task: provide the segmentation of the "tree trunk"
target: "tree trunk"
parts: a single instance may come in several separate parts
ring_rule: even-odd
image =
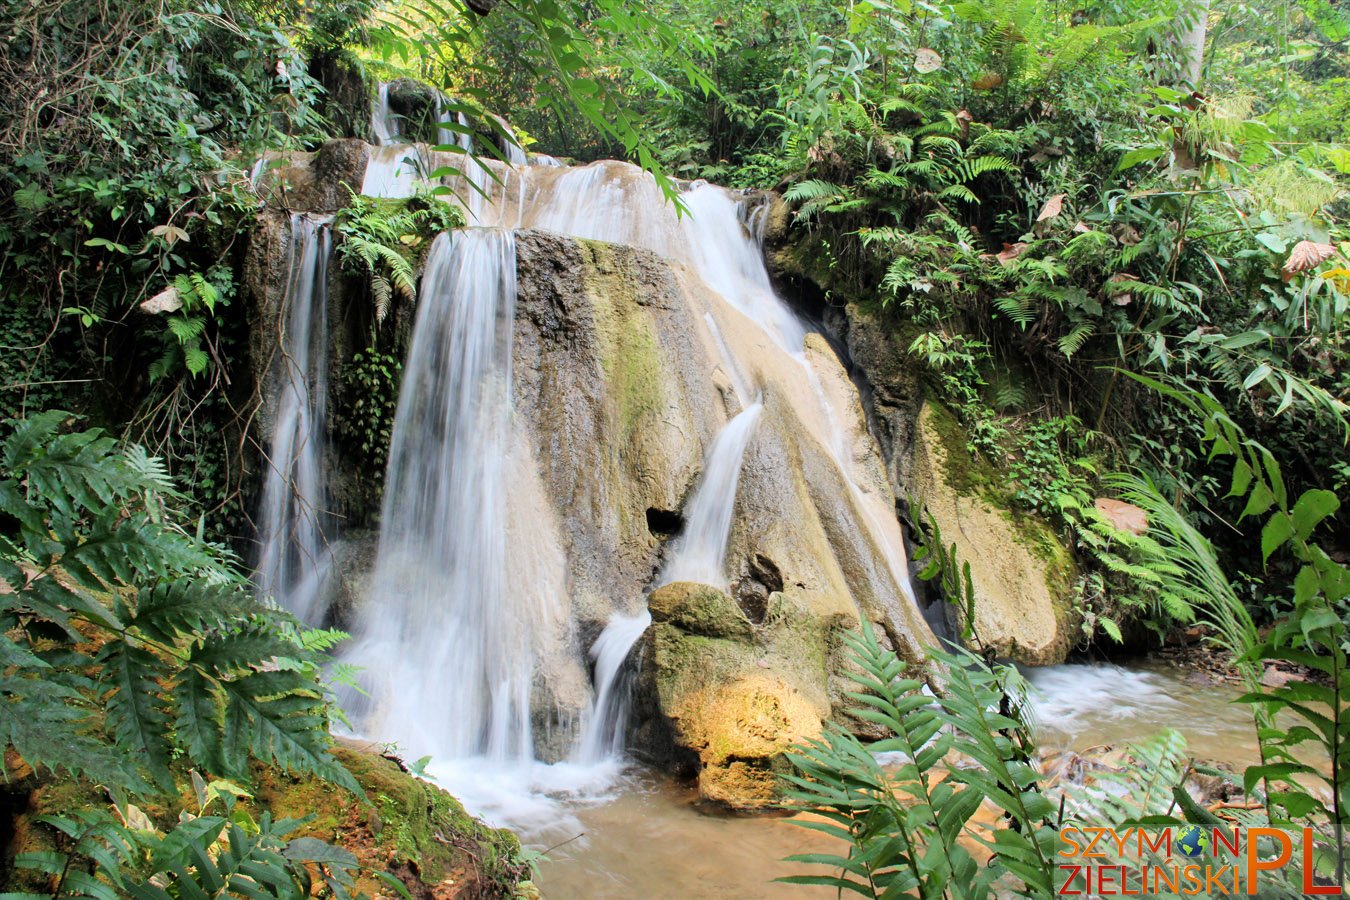
[[[1201,80],[1205,46],[1210,0],[1196,0],[1195,4],[1185,12],[1189,20],[1180,34],[1180,42],[1178,58],[1182,79],[1186,83],[1194,90],[1198,90]]]

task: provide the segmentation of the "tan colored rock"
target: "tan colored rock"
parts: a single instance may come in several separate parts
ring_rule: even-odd
[[[960,563],[968,563],[976,598],[974,627],[979,639],[1002,655],[1033,666],[1063,662],[1075,636],[1075,623],[1071,621],[1071,591],[1075,573],[1070,556],[1054,532],[1042,520],[1026,515],[1014,515],[999,496],[1000,479],[987,464],[970,458],[963,431],[949,412],[929,402],[921,410],[916,435],[913,477],[915,490],[940,529],[943,542],[949,547],[954,543]]]
[[[712,690],[694,693],[685,698],[675,714],[677,728],[685,742],[697,751],[700,759],[699,786],[701,795],[736,808],[749,809],[771,805],[778,797],[778,772],[784,770],[782,755],[796,744],[820,735],[823,724],[815,706],[791,686],[769,674],[750,674]]]
[[[648,606],[654,622],[669,622],[689,633],[714,637],[750,639],[754,628],[746,615],[726,593],[706,585],[684,582],[676,582],[659,588],[648,597]]]

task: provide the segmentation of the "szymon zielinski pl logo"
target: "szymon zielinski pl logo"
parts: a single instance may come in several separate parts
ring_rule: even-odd
[[[1193,825],[1175,828],[1125,828],[1063,827],[1059,834],[1057,893],[1065,896],[1256,895],[1263,877],[1288,879],[1289,875],[1269,874],[1295,863],[1295,852],[1299,853],[1303,893],[1308,896],[1341,894],[1340,886],[1313,884],[1315,840],[1311,829],[1287,830],[1265,827],[1214,827]]]

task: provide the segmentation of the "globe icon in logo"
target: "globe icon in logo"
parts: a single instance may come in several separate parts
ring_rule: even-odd
[[[1182,829],[1174,845],[1183,856],[1192,859],[1201,857],[1210,846],[1210,834],[1201,827],[1193,825]]]

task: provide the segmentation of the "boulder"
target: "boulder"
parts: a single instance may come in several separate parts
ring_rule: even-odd
[[[938,526],[945,545],[955,545],[959,562],[969,565],[975,596],[975,630],[978,640],[1001,655],[1029,665],[1048,665],[1063,662],[1079,630],[1072,612],[1072,590],[1076,574],[1071,558],[1052,528],[1032,515],[1013,512],[1001,491],[1002,481],[988,464],[970,456],[963,431],[950,412],[930,401],[924,405],[918,419],[912,474],[913,488]]]
[[[724,592],[706,585],[683,582],[678,582],[659,588],[648,597],[648,606],[655,623],[669,622],[687,633],[712,637],[750,640],[753,634],[753,625],[737,603]]]
[[[797,744],[819,736],[823,727],[819,709],[791,685],[769,674],[752,673],[720,686],[686,696],[674,714],[677,729],[687,745],[698,753],[701,765],[697,780],[702,797],[739,809],[755,809],[772,805],[779,799],[779,774],[792,771],[784,755]]]
[[[642,676],[638,688],[639,747],[650,758],[663,763],[684,764],[697,779],[702,797],[736,809],[762,808],[777,797],[777,774],[790,768],[783,756],[795,743],[819,735],[823,720],[831,715],[830,675],[843,665],[830,651],[838,641],[836,629],[856,625],[856,619],[820,620],[798,602],[777,591],[769,595],[765,624],[754,627],[734,599],[715,587],[677,582],[654,591],[648,599],[654,622],[644,639]]]

